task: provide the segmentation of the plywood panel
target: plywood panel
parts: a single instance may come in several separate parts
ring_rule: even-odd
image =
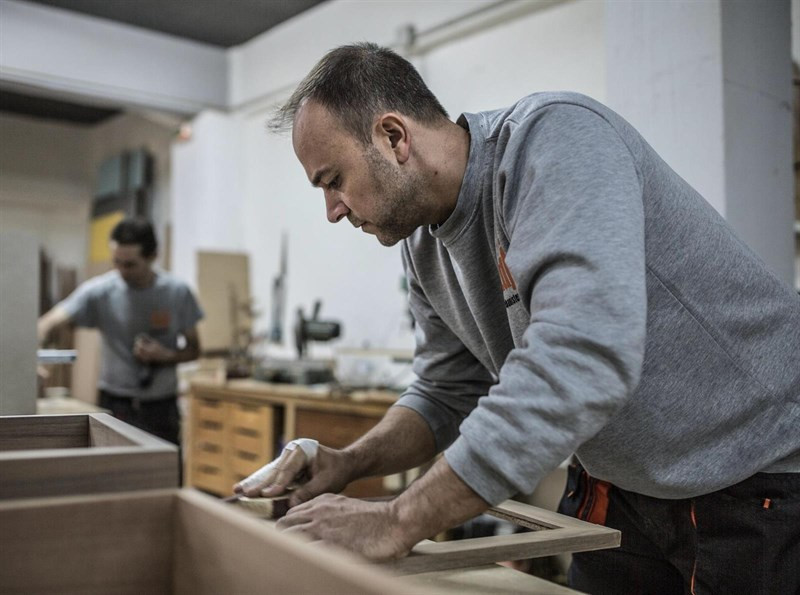
[[[226,350],[232,347],[235,330],[232,325],[232,307],[237,301],[240,305],[250,300],[249,260],[248,255],[243,253],[199,251],[197,255],[197,278],[198,297],[205,314],[204,318],[199,325],[203,348],[207,352]],[[239,329],[251,329],[251,319],[243,310],[238,310]]]
[[[0,445],[9,445],[7,449],[0,449],[0,499],[36,497],[43,495],[64,495],[174,487],[178,485],[178,451],[176,447],[106,414],[83,415],[21,416],[0,418]]]
[[[62,595],[85,595],[114,593],[119,595],[170,594],[173,544],[173,532],[169,530],[174,514],[174,494],[157,493],[123,500],[106,496],[83,498],[71,497],[0,502],[0,532],[4,545],[0,565],[0,589],[4,594],[55,593]]]
[[[23,450],[77,448],[84,448],[89,446],[88,417],[80,415],[72,416],[8,416],[0,417],[0,452]]]
[[[389,595],[409,592],[388,577],[348,555],[319,546],[313,546],[286,534],[278,532],[265,522],[257,520],[229,505],[222,505],[186,491],[179,502],[177,513],[175,593],[181,595],[232,593],[333,593]]]

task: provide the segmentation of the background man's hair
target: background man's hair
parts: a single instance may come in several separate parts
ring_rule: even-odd
[[[372,43],[357,43],[336,48],[327,53],[301,82],[285,105],[279,108],[268,123],[268,127],[275,132],[291,130],[296,113],[306,99],[318,102],[340,118],[343,127],[365,145],[370,144],[372,137],[371,129],[374,118],[380,113],[387,111],[396,111],[428,125],[449,115],[426,85],[413,65],[391,50]]]
[[[142,218],[127,218],[119,222],[113,229],[111,233],[110,239],[121,245],[139,245],[141,248],[141,253],[143,257],[148,258],[156,253],[157,247],[157,241],[153,227],[150,222]]]

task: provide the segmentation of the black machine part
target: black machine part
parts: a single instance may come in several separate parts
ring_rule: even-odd
[[[302,358],[307,352],[307,344],[309,340],[318,341],[327,341],[341,336],[341,324],[337,321],[319,319],[319,314],[321,307],[321,300],[317,300],[314,304],[313,314],[310,319],[305,319],[302,307],[297,309],[297,319],[294,330],[295,332],[295,340],[298,356]]]

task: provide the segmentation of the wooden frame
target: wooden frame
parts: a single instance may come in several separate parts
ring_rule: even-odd
[[[0,417],[0,499],[111,492],[145,489],[177,487],[179,483],[178,447],[103,413],[96,414],[9,416]]]
[[[442,542],[423,541],[416,545],[408,557],[386,563],[381,566],[395,574],[414,574],[460,568],[474,567],[509,560],[518,560],[551,555],[618,547],[621,535],[619,531],[514,501],[509,500],[489,510],[488,514],[511,521],[534,530],[524,533]]]
[[[191,489],[181,489],[20,500],[0,501],[0,534],[7,545],[0,560],[0,583],[4,594],[40,593],[83,594],[88,593],[206,595],[225,593],[345,593],[377,595],[415,592],[380,570],[332,548],[309,545],[306,541],[281,532],[237,509]]]

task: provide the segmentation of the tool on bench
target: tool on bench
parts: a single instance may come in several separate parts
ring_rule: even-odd
[[[251,498],[239,495],[234,495],[222,500],[225,502],[234,504],[262,518],[269,520],[276,520],[284,516],[288,512],[289,506],[289,497],[285,496],[270,498]]]

